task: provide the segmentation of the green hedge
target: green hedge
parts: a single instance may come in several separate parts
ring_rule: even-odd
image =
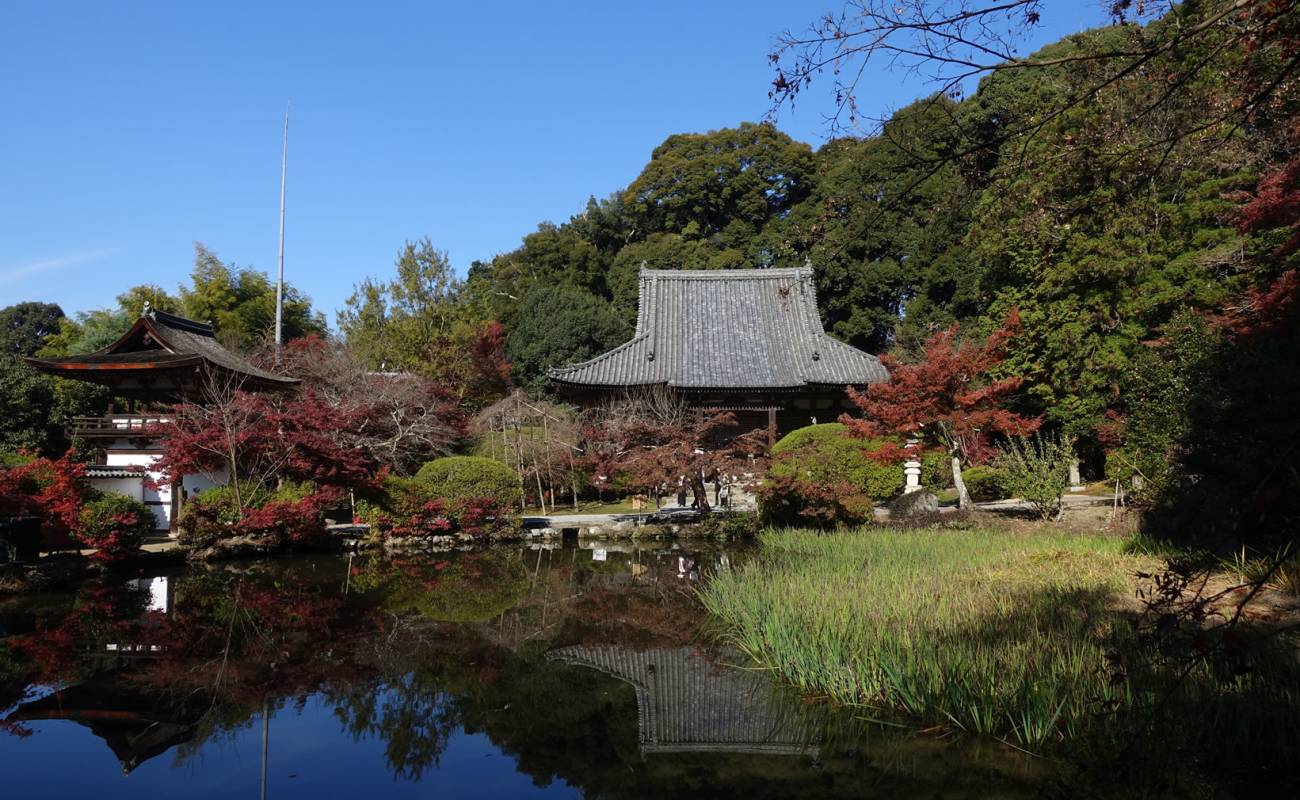
[[[490,498],[507,508],[518,507],[523,497],[517,474],[506,465],[493,459],[476,456],[449,456],[429,462],[422,466],[412,480],[413,487],[435,499],[450,500],[468,500],[480,498]]]
[[[152,509],[141,501],[128,496],[114,493],[97,493],[84,506],[79,515],[78,526],[73,535],[82,545],[98,549],[93,558],[102,561],[115,561],[137,552],[144,541],[154,531],[156,519]]]
[[[905,484],[902,465],[877,462],[868,457],[868,453],[878,449],[886,443],[885,439],[860,440],[845,435],[846,427],[840,423],[825,423],[801,428],[786,435],[773,446],[769,474],[774,478],[794,478],[818,484],[827,484],[846,481],[876,501],[886,501],[899,494]]]
[[[1002,470],[991,466],[971,466],[961,473],[968,492],[974,501],[983,502],[1005,499],[1010,496],[1005,475]]]
[[[932,450],[921,454],[922,471],[920,479],[923,486],[931,490],[950,488],[953,486],[951,464],[947,453]]]

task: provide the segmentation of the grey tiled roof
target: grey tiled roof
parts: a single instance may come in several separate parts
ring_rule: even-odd
[[[147,475],[147,471],[144,466],[136,465],[85,465],[84,470],[84,477],[91,479],[102,478],[132,478],[143,477]]]
[[[641,270],[637,332],[631,341],[588,361],[548,371],[556,383],[598,387],[640,386],[661,384],[684,389],[735,388],[796,388],[808,385],[864,385],[888,380],[887,373],[877,358],[826,335],[818,314],[811,268],[785,269],[719,270]]]
[[[593,668],[631,684],[635,690],[638,707],[639,744],[643,754],[659,752],[730,752],[816,755],[818,740],[808,718],[800,714],[798,706],[778,692],[772,682],[759,673],[712,664],[689,648],[656,649],[641,652],[614,645],[596,646],[580,645],[556,649],[546,653],[546,659]]]

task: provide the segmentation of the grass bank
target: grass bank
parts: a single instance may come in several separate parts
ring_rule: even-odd
[[[1124,553],[1123,540],[1111,536],[1056,533],[1021,534],[990,530],[952,532],[877,530],[826,536],[802,531],[769,531],[762,536],[763,554],[741,568],[718,575],[703,593],[704,603],[738,647],[805,693],[875,710],[882,719],[900,716],[928,725],[941,725],[1006,738],[1032,748],[1052,737],[1069,734],[1103,702],[1119,700],[1104,671],[1107,642],[1134,570],[1150,564],[1150,559]]]
[[[1300,644],[1293,627],[1262,622],[1234,628],[1212,610],[1199,626],[1166,625],[1149,617],[1135,630],[1137,571],[1159,570],[1164,562],[1120,537],[1050,529],[942,531],[873,528],[831,535],[800,531],[765,531],[758,557],[713,579],[701,596],[728,640],[807,695],[858,708],[877,721],[955,729],[994,736],[1037,752],[1050,746],[1084,769],[1091,781],[1130,790],[1175,791],[1193,774],[1210,786],[1257,790],[1300,775]]]

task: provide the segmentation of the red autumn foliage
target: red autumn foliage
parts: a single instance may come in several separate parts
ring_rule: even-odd
[[[285,346],[278,368],[301,379],[304,387],[353,422],[354,426],[345,432],[350,443],[363,448],[382,465],[401,475],[413,474],[421,465],[434,458],[448,454],[467,433],[468,421],[457,394],[442,384],[413,373],[380,373],[369,370],[341,344],[313,336],[291,342]]]
[[[1255,192],[1244,205],[1238,209],[1236,222],[1240,230],[1247,232],[1265,230],[1285,227],[1291,229],[1291,235],[1274,253],[1279,256],[1290,254],[1300,248],[1300,157],[1265,174],[1259,181]]]
[[[134,498],[113,493],[107,493],[96,497],[85,505],[79,517],[77,529],[73,533],[74,538],[84,546],[95,548],[90,556],[93,560],[107,564],[118,562],[139,552],[145,538],[153,532],[156,518],[148,507]]]
[[[325,536],[325,512],[345,503],[344,493],[336,487],[327,486],[304,497],[296,499],[273,499],[256,508],[246,509],[235,527],[237,533],[265,538],[273,538],[276,542],[289,545],[304,545],[313,543]]]
[[[1267,286],[1262,288],[1252,287],[1222,312],[1210,317],[1210,323],[1223,329],[1234,342],[1245,343],[1280,333],[1295,322],[1300,313],[1300,270],[1292,269],[1282,274]]]
[[[1274,259],[1285,259],[1300,250],[1300,156],[1265,173],[1259,180],[1253,193],[1237,197],[1243,204],[1237,209],[1235,223],[1244,234],[1286,228],[1290,235],[1271,253]],[[1300,271],[1292,267],[1266,283],[1252,287],[1220,313],[1210,317],[1211,323],[1221,327],[1234,341],[1243,342],[1280,333],[1300,316]],[[1300,26],[1292,16],[1288,30],[1272,30],[1293,52],[1300,46]],[[1300,143],[1300,123],[1293,123],[1289,131],[1292,144]]]
[[[849,435],[865,438],[892,436],[918,440],[920,448],[941,449],[953,459],[953,473],[963,507],[969,504],[960,475],[960,464],[969,462],[973,440],[991,433],[1022,435],[1036,430],[1042,420],[1026,418],[1003,407],[1022,382],[1020,377],[993,379],[990,374],[1004,361],[1006,344],[1020,332],[1019,313],[1013,309],[1003,326],[983,342],[960,339],[957,325],[935,334],[924,344],[921,362],[906,365],[886,355],[881,359],[890,373],[890,382],[871,385],[866,391],[848,390],[849,397],[864,415],[860,419],[846,414],[840,419],[849,429]],[[870,457],[882,461],[899,462],[909,457],[909,448],[896,443],[876,449]]]
[[[410,500],[400,501],[393,511],[373,511],[363,515],[362,521],[370,525],[385,538],[403,539],[464,534],[475,537],[489,535],[510,520],[510,511],[491,498],[472,498],[465,500],[436,499],[421,501]]]
[[[75,459],[71,450],[59,459],[35,458],[19,465],[0,468],[0,516],[21,517],[25,515],[41,519],[43,540],[46,546],[64,546],[70,542],[70,534],[78,528],[80,515],[86,499],[87,489],[83,479],[84,465]]]
[[[1125,417],[1118,411],[1111,409],[1106,412],[1105,419],[1097,426],[1096,435],[1098,441],[1106,451],[1110,452],[1119,447],[1123,440],[1124,433]]]
[[[774,523],[807,525],[816,528],[829,528],[844,525],[855,525],[870,519],[873,513],[873,500],[860,488],[846,481],[829,483],[806,480],[792,475],[770,475],[754,489],[760,500],[764,519]]]
[[[505,327],[498,320],[488,320],[479,330],[472,349],[475,356],[479,371],[488,385],[498,389],[504,389],[508,385],[511,366],[505,357],[507,333]]]
[[[620,474],[632,485],[650,493],[675,490],[683,481],[689,487],[699,511],[710,512],[704,483],[720,475],[740,477],[756,473],[767,443],[765,430],[737,432],[735,417],[731,413],[692,409],[671,398],[633,398],[601,411],[584,426],[585,460],[598,479]]]
[[[161,428],[163,453],[156,465],[166,483],[183,475],[202,474],[215,477],[224,471],[226,476],[263,488],[271,488],[281,480],[310,481],[322,486],[357,487],[371,485],[379,468],[372,455],[347,440],[347,432],[360,423],[360,411],[330,405],[309,389],[287,398],[234,390],[220,395],[212,393],[207,402],[177,405],[172,421]]]
[[[509,375],[510,365],[505,356],[506,331],[503,325],[494,319],[479,324],[468,332],[453,330],[433,337],[426,346],[423,360],[426,366],[423,370],[437,383],[453,389],[462,403],[474,411],[510,393]]]

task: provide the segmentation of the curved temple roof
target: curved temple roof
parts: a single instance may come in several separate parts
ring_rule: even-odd
[[[733,667],[715,666],[690,648],[671,648],[637,651],[615,645],[603,646],[577,645],[547,652],[546,659],[593,668],[631,684],[635,690],[638,707],[639,744],[642,754],[673,752],[732,752],[762,754],[807,754],[816,757],[819,743],[809,719],[800,714],[798,705],[758,674]]]
[[[641,270],[637,332],[631,341],[590,360],[547,372],[558,385],[610,388],[661,384],[680,389],[789,389],[812,385],[864,385],[888,380],[888,374],[878,359],[824,333],[817,308],[811,267],[788,269],[701,270]]]
[[[255,366],[241,356],[226,349],[215,338],[211,325],[149,308],[147,304],[144,313],[123,336],[103,349],[91,353],[54,359],[27,358],[27,362],[40,371],[57,376],[110,385],[126,394],[170,393],[183,395],[187,386],[203,371],[224,373],[251,388],[262,389],[288,388],[299,383],[298,379],[276,374]]]

